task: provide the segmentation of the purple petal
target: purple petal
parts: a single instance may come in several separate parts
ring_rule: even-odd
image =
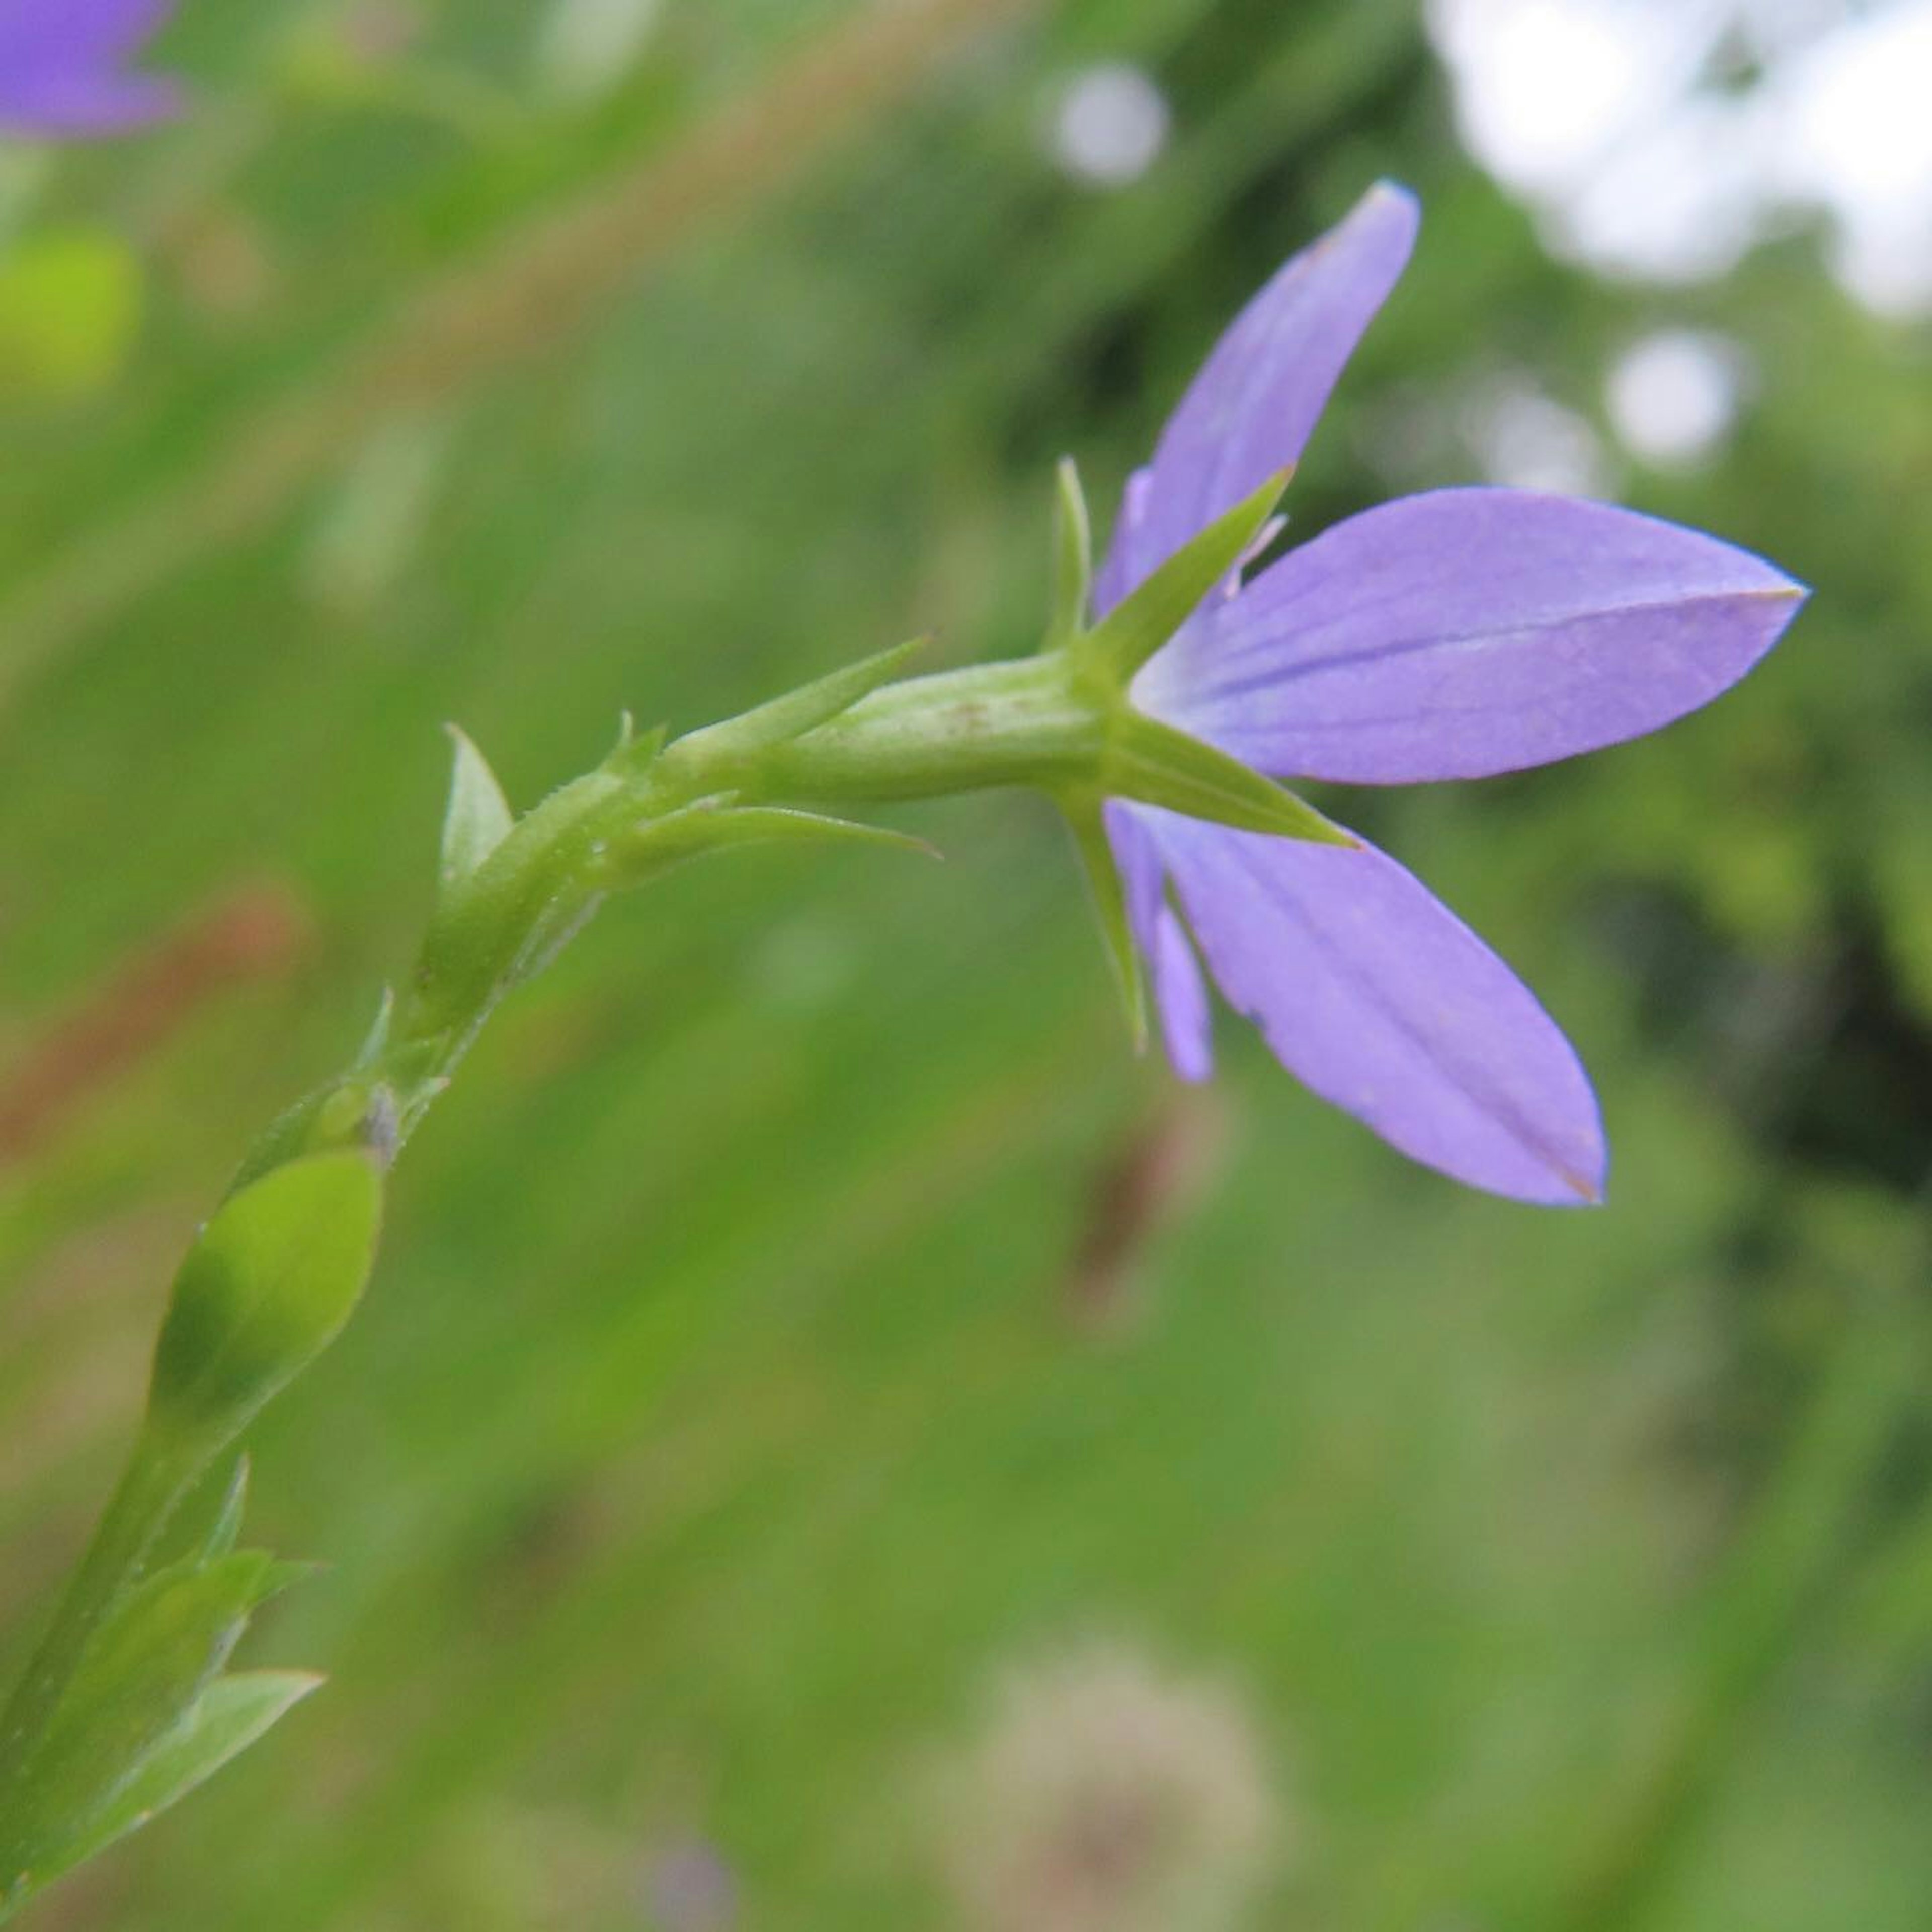
[[[103,64],[130,56],[154,35],[175,10],[176,0],[0,0],[0,75],[17,66],[50,70]]]
[[[1707,703],[1746,673],[1784,631],[1804,598],[1802,588],[1762,560],[1697,532],[1603,504],[1508,490],[1447,490],[1388,503],[1337,525],[1277,562],[1150,660],[1134,689],[1143,707],[1267,772],[1348,782],[1388,784],[1485,776],[1559,759],[1648,732]]]
[[[1394,184],[1378,183],[1338,226],[1294,256],[1250,303],[1221,339],[1166,424],[1143,482],[1131,488],[1096,584],[1096,608],[1102,614],[1216,518],[1258,488],[1273,473],[1296,462],[1351,352],[1400,277],[1413,244],[1419,217],[1414,198]]]
[[[107,73],[36,76],[21,80],[0,72],[0,131],[53,136],[102,135],[133,130],[172,117],[180,111],[182,94],[178,85],[165,77]]]
[[[1197,1084],[1209,1079],[1213,1072],[1210,1010],[1201,967],[1181,922],[1172,908],[1162,903],[1156,914],[1152,968],[1155,1001],[1170,1062],[1180,1078]]]
[[[1173,910],[1164,903],[1165,873],[1152,829],[1138,807],[1111,800],[1102,808],[1106,826],[1123,884],[1130,925],[1150,975],[1154,1000],[1168,1058],[1180,1078],[1198,1082],[1209,1078],[1212,1072],[1211,1024],[1205,986],[1192,946]]]
[[[1402,1151],[1472,1186],[1529,1202],[1572,1205],[1600,1198],[1606,1160],[1596,1100],[1574,1052],[1528,990],[1489,948],[1405,870],[1370,847],[1352,850],[1240,832],[1159,812],[1143,812],[1216,980],[1232,1005],[1256,1020],[1274,1052],[1311,1090],[1353,1114]]]

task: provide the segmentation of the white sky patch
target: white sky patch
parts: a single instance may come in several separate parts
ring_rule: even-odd
[[[659,22],[663,0],[554,0],[542,22],[536,51],[536,64],[542,84],[555,98],[580,102],[592,100],[620,83],[638,63]]]
[[[1623,446],[1642,460],[1664,467],[1691,466],[1717,452],[1736,425],[1748,367],[1738,346],[1719,335],[1675,328],[1653,333],[1633,344],[1612,366],[1605,398],[1612,424]]]
[[[1066,85],[1053,110],[1051,131],[1052,150],[1063,169],[1076,178],[1099,187],[1118,188],[1130,184],[1148,172],[1166,146],[1171,125],[1170,110],[1164,96],[1144,71],[1126,63],[1103,63],[1077,74]]]
[[[1554,248],[1606,270],[1666,282],[1694,282],[1724,273],[1760,238],[1805,211],[1822,212],[1834,230],[1833,266],[1852,293],[1873,307],[1900,314],[1932,312],[1932,0],[1428,0],[1430,28],[1454,80],[1459,122],[1472,154],[1538,211]]]

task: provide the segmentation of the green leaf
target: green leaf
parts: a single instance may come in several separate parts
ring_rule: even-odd
[[[733,718],[688,734],[672,746],[665,758],[674,769],[685,766],[702,770],[715,770],[770,746],[789,742],[836,718],[896,676],[910,657],[925,646],[926,639],[915,638],[857,662]]]
[[[18,1805],[0,1831],[0,1872],[10,1885],[26,1873],[38,1882],[76,1862],[100,1820],[222,1668],[260,1598],[272,1563],[266,1552],[234,1552],[205,1564],[192,1559],[158,1572],[126,1593],[92,1636],[18,1787]]]
[[[377,1066],[388,1051],[396,1004],[393,988],[384,986],[376,1015],[351,1066],[351,1072],[368,1072]]]
[[[603,890],[639,884],[677,864],[701,854],[753,843],[813,842],[855,842],[912,851],[933,858],[940,856],[928,842],[901,832],[802,809],[763,806],[737,806],[729,794],[701,800],[657,818],[641,820],[626,835],[610,840],[592,866],[592,881]]]
[[[1148,1037],[1143,962],[1129,921],[1124,884],[1106,832],[1100,800],[1096,798],[1059,800],[1081,859],[1136,1052],[1144,1051]]]
[[[898,830],[796,808],[764,806],[734,808],[723,815],[717,846],[774,842],[824,842],[861,844],[907,851],[937,860],[943,855],[927,841]]]
[[[460,883],[472,874],[512,829],[514,816],[484,756],[461,729],[452,724],[445,726],[455,747],[452,774],[442,836],[440,876],[445,886]]]
[[[1175,634],[1215,587],[1228,578],[1262,536],[1292,472],[1284,469],[1208,526],[1155,571],[1075,646],[1081,663],[1123,690],[1142,665]]]
[[[1360,842],[1284,788],[1200,740],[1124,706],[1116,722],[1102,770],[1106,792],[1240,830],[1351,848]]]
[[[1050,650],[1069,644],[1084,630],[1089,608],[1092,574],[1090,520],[1076,466],[1072,457],[1063,457],[1057,465],[1054,529],[1054,570],[1052,604],[1042,649]]]
[[[190,1556],[196,1567],[204,1567],[230,1554],[236,1546],[245,1506],[250,1473],[250,1462],[246,1454],[237,1458],[215,1514]]]
[[[266,1402],[334,1337],[358,1300],[372,1263],[382,1205],[382,1178],[374,1161],[362,1150],[346,1150],[312,1156],[277,1167],[230,1198],[203,1230],[178,1271],[157,1348],[150,1390],[150,1416],[155,1426],[210,1458],[229,1443]]]
[[[326,1680],[313,1673],[265,1670],[230,1673],[210,1683],[175,1726],[162,1738],[83,1834],[69,1843],[56,1868],[35,1872],[40,1883],[96,1856],[182,1798],[256,1740]]]

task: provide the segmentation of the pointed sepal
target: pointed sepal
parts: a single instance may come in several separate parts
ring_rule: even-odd
[[[1213,746],[1124,706],[1114,725],[1105,760],[1102,784],[1108,794],[1162,807],[1193,818],[1242,830],[1318,843],[1353,847],[1359,842],[1298,796]]]
[[[1206,528],[1157,568],[1076,645],[1076,655],[1082,667],[1123,690],[1140,668],[1179,631],[1216,586],[1228,581],[1264,537],[1292,472],[1283,469]]]
[[[474,742],[452,723],[446,727],[455,751],[442,838],[439,877],[446,887],[460,883],[473,874],[512,828],[514,817],[489,765]]]
[[[1136,1052],[1144,1051],[1148,1038],[1146,988],[1142,958],[1131,928],[1124,885],[1104,825],[1100,797],[1096,794],[1058,799],[1088,880],[1089,892]]]
[[[1052,603],[1042,650],[1052,650],[1070,644],[1085,628],[1090,601],[1092,576],[1091,523],[1076,466],[1072,457],[1063,457],[1057,465],[1054,521]]]

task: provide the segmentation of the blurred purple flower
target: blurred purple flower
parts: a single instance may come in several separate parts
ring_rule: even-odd
[[[646,1899],[652,1924],[667,1932],[725,1932],[736,1922],[738,1888],[731,1868],[716,1848],[700,1840],[680,1843],[661,1853],[653,1862],[646,1882]]]
[[[1784,631],[1806,593],[1769,563],[1705,536],[1612,506],[1510,490],[1462,488],[1409,496],[1349,519],[1207,601],[1134,678],[1136,706],[1274,776],[1382,785],[1482,776],[1552,761],[1649,731],[1705,704],[1744,674]],[[1257,1022],[1274,1054],[1304,1082],[1412,1156],[1477,1188],[1552,1205],[1600,1199],[1606,1162],[1600,1120],[1589,1082],[1568,1041],[1510,969],[1408,873],[1380,852],[1249,833],[1114,800],[1106,820],[1172,1060],[1186,1078],[1210,1072],[1209,1006],[1195,944],[1228,1001]],[[1102,614],[1213,520],[1298,459],[1346,361],[1407,262],[1419,219],[1412,196],[1382,183],[1334,231],[1288,261],[1225,334],[1164,428],[1151,463],[1132,478],[1095,593]]]
[[[166,78],[130,72],[127,66],[172,14],[176,0],[0,0],[0,134],[82,138],[116,134],[147,124],[177,111],[180,95],[175,83]]]

